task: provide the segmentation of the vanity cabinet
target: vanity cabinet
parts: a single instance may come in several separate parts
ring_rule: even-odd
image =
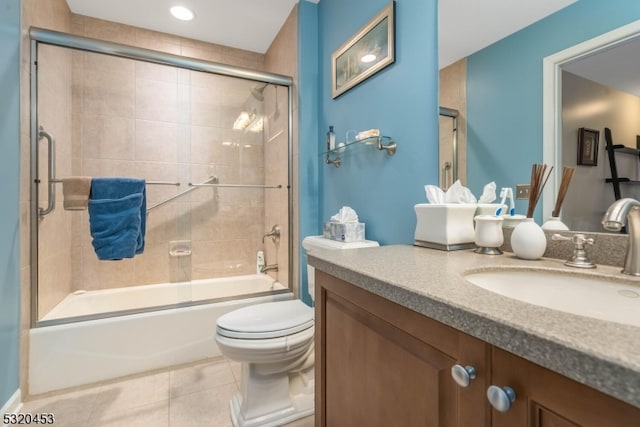
[[[492,346],[491,351],[491,383],[499,387],[509,386],[517,393],[509,411],[501,412],[492,409],[492,427],[572,427],[577,426],[590,427],[634,427],[640,425],[640,410],[623,402],[547,369],[505,351]]]
[[[315,426],[386,426],[488,426],[490,411],[484,395],[488,382],[488,365],[489,347],[483,342],[334,277],[316,270],[316,394]],[[475,366],[478,373],[467,388],[460,387],[451,378],[451,367],[456,364]]]
[[[452,328],[316,269],[316,356],[315,425],[319,427],[377,426],[538,427],[566,427],[575,426],[620,427],[640,425],[640,409],[634,407]],[[493,385],[500,391],[505,387],[513,389],[517,396],[505,413],[492,408],[487,399],[487,389]],[[475,377],[466,388],[459,385],[452,379],[451,371],[455,364],[460,371],[469,366],[475,368]]]

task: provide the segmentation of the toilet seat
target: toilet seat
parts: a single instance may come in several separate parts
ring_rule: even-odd
[[[314,310],[299,300],[272,302],[242,308],[226,314],[220,317],[217,322],[217,334],[224,337],[239,339],[268,339],[288,336],[313,327],[314,323]]]

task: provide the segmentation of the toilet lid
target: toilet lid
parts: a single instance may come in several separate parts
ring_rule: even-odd
[[[314,310],[299,300],[291,300],[258,304],[238,309],[219,317],[217,324],[217,331],[219,335],[232,338],[261,339],[285,336],[313,327],[314,317]]]

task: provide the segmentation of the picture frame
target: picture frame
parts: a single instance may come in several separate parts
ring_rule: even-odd
[[[586,128],[579,128],[578,136],[577,157],[577,165],[593,166],[597,166],[598,154],[599,131]]]
[[[331,62],[332,66],[332,98],[336,98],[355,86],[361,83],[395,61],[395,0],[391,2],[332,54]]]

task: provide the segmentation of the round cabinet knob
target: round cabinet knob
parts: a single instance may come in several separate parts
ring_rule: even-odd
[[[476,379],[476,369],[471,366],[462,367],[464,366],[457,364],[451,368],[451,375],[455,382],[461,387],[469,387],[471,380]]]
[[[491,385],[487,390],[487,397],[491,405],[497,410],[501,412],[507,412],[511,408],[511,404],[516,400],[516,394],[514,390],[508,386],[502,387]]]

